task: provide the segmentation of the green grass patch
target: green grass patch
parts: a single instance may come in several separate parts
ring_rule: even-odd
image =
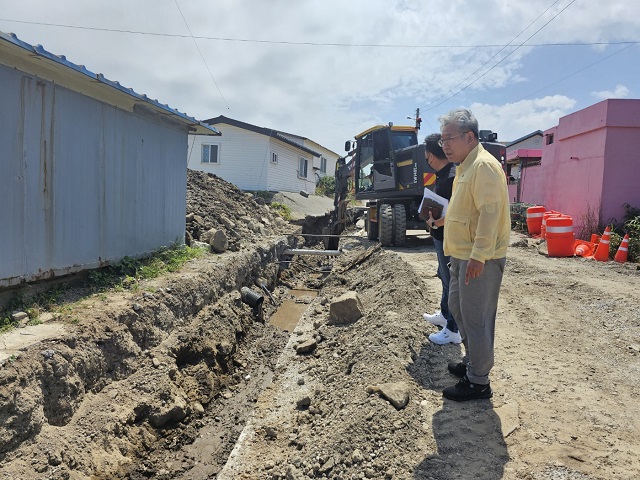
[[[39,294],[27,300],[17,297],[12,299],[0,309],[0,334],[17,327],[17,323],[13,321],[11,316],[14,311],[21,311],[27,313],[31,320],[28,324],[35,324],[40,323],[35,319],[42,313],[53,310],[59,303],[63,294],[63,287],[57,286],[47,291]]]
[[[98,294],[99,300],[107,301],[107,291],[137,291],[140,287],[140,280],[156,278],[166,273],[178,271],[189,260],[205,255],[205,251],[200,248],[175,244],[169,247],[163,247],[153,252],[147,257],[135,259],[131,257],[126,257],[114,264],[103,268],[88,271],[86,283],[80,287],[87,295]],[[58,285],[53,288],[28,299],[21,297],[12,298],[9,302],[0,309],[0,333],[11,330],[17,326],[11,316],[14,311],[22,311],[28,314],[30,319],[29,324],[39,324],[37,317],[45,312],[59,312],[69,317],[73,312],[73,306],[63,300],[65,291],[69,287]],[[77,316],[71,320],[77,322]]]
[[[272,209],[279,215],[283,218],[288,221],[290,221],[292,217],[292,213],[290,207],[284,204],[277,202],[273,202],[269,205],[271,209]]]
[[[160,248],[147,257],[141,258],[124,257],[121,261],[107,267],[89,272],[89,288],[95,292],[101,292],[106,289],[113,288],[120,291],[127,290],[137,290],[140,280],[155,278],[165,273],[178,271],[185,263],[204,254],[203,249],[176,244],[169,247]]]

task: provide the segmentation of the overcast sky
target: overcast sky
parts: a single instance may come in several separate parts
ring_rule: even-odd
[[[0,31],[15,33],[22,41],[36,45],[111,79],[200,120],[222,115],[253,124],[305,136],[342,155],[344,141],[370,126],[381,123],[409,124],[418,107],[423,120],[420,137],[439,130],[438,117],[453,108],[468,107],[477,115],[481,129],[494,130],[503,142],[557,125],[558,118],[608,98],[640,98],[640,44],[640,14],[640,0],[625,0],[163,0],[0,0]]]

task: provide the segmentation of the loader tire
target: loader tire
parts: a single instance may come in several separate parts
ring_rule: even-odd
[[[406,212],[404,204],[395,204],[394,207],[394,246],[404,246],[406,242]]]
[[[392,206],[388,204],[384,204],[380,206],[379,215],[379,241],[382,246],[392,246],[394,239],[394,220],[393,222],[394,211]]]

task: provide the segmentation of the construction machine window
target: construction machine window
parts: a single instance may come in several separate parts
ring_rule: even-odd
[[[358,145],[360,161],[357,179],[358,183],[358,192],[369,191],[389,185],[393,182],[393,150],[399,148],[416,144],[415,135],[413,132],[394,132],[391,136],[389,128],[385,128],[367,133],[358,139]]]
[[[372,173],[371,172],[373,164],[374,155],[373,134],[369,133],[358,139],[358,146],[360,158],[358,176],[357,175],[358,186],[357,191],[365,191],[373,189]]]
[[[391,140],[388,129],[373,131],[374,155],[372,171],[373,177],[373,189],[376,190],[387,187],[393,182],[393,154]]]
[[[417,143],[417,135],[412,131],[392,131],[391,135],[392,139],[393,150],[397,150],[411,146],[416,145]]]

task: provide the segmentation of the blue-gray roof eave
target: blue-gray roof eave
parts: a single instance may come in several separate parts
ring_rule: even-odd
[[[254,125],[227,117],[221,115],[204,121],[211,125],[223,123],[254,132],[276,139],[293,147],[317,157],[321,157],[321,154],[284,136],[280,131]]]
[[[539,130],[532,132],[517,139],[506,144],[505,143],[505,147],[509,147],[510,146],[518,143],[530,138],[538,135],[542,136],[543,134],[542,130]]]
[[[119,82],[109,80],[102,74],[96,74],[90,71],[83,65],[78,65],[68,61],[64,55],[59,56],[51,53],[46,50],[40,45],[34,46],[21,40],[13,33],[7,34],[0,31],[0,39],[18,47],[23,50],[30,56],[36,55],[50,61],[59,66],[65,67],[77,73],[79,78],[86,78],[87,82],[97,82],[102,85],[113,88],[131,100],[146,103],[159,113],[168,114],[175,120],[179,122],[187,125],[191,133],[210,135],[222,135],[215,127],[198,120],[170,107],[166,104],[161,104],[158,100],[152,99],[143,94],[139,94],[132,89],[122,86]]]

